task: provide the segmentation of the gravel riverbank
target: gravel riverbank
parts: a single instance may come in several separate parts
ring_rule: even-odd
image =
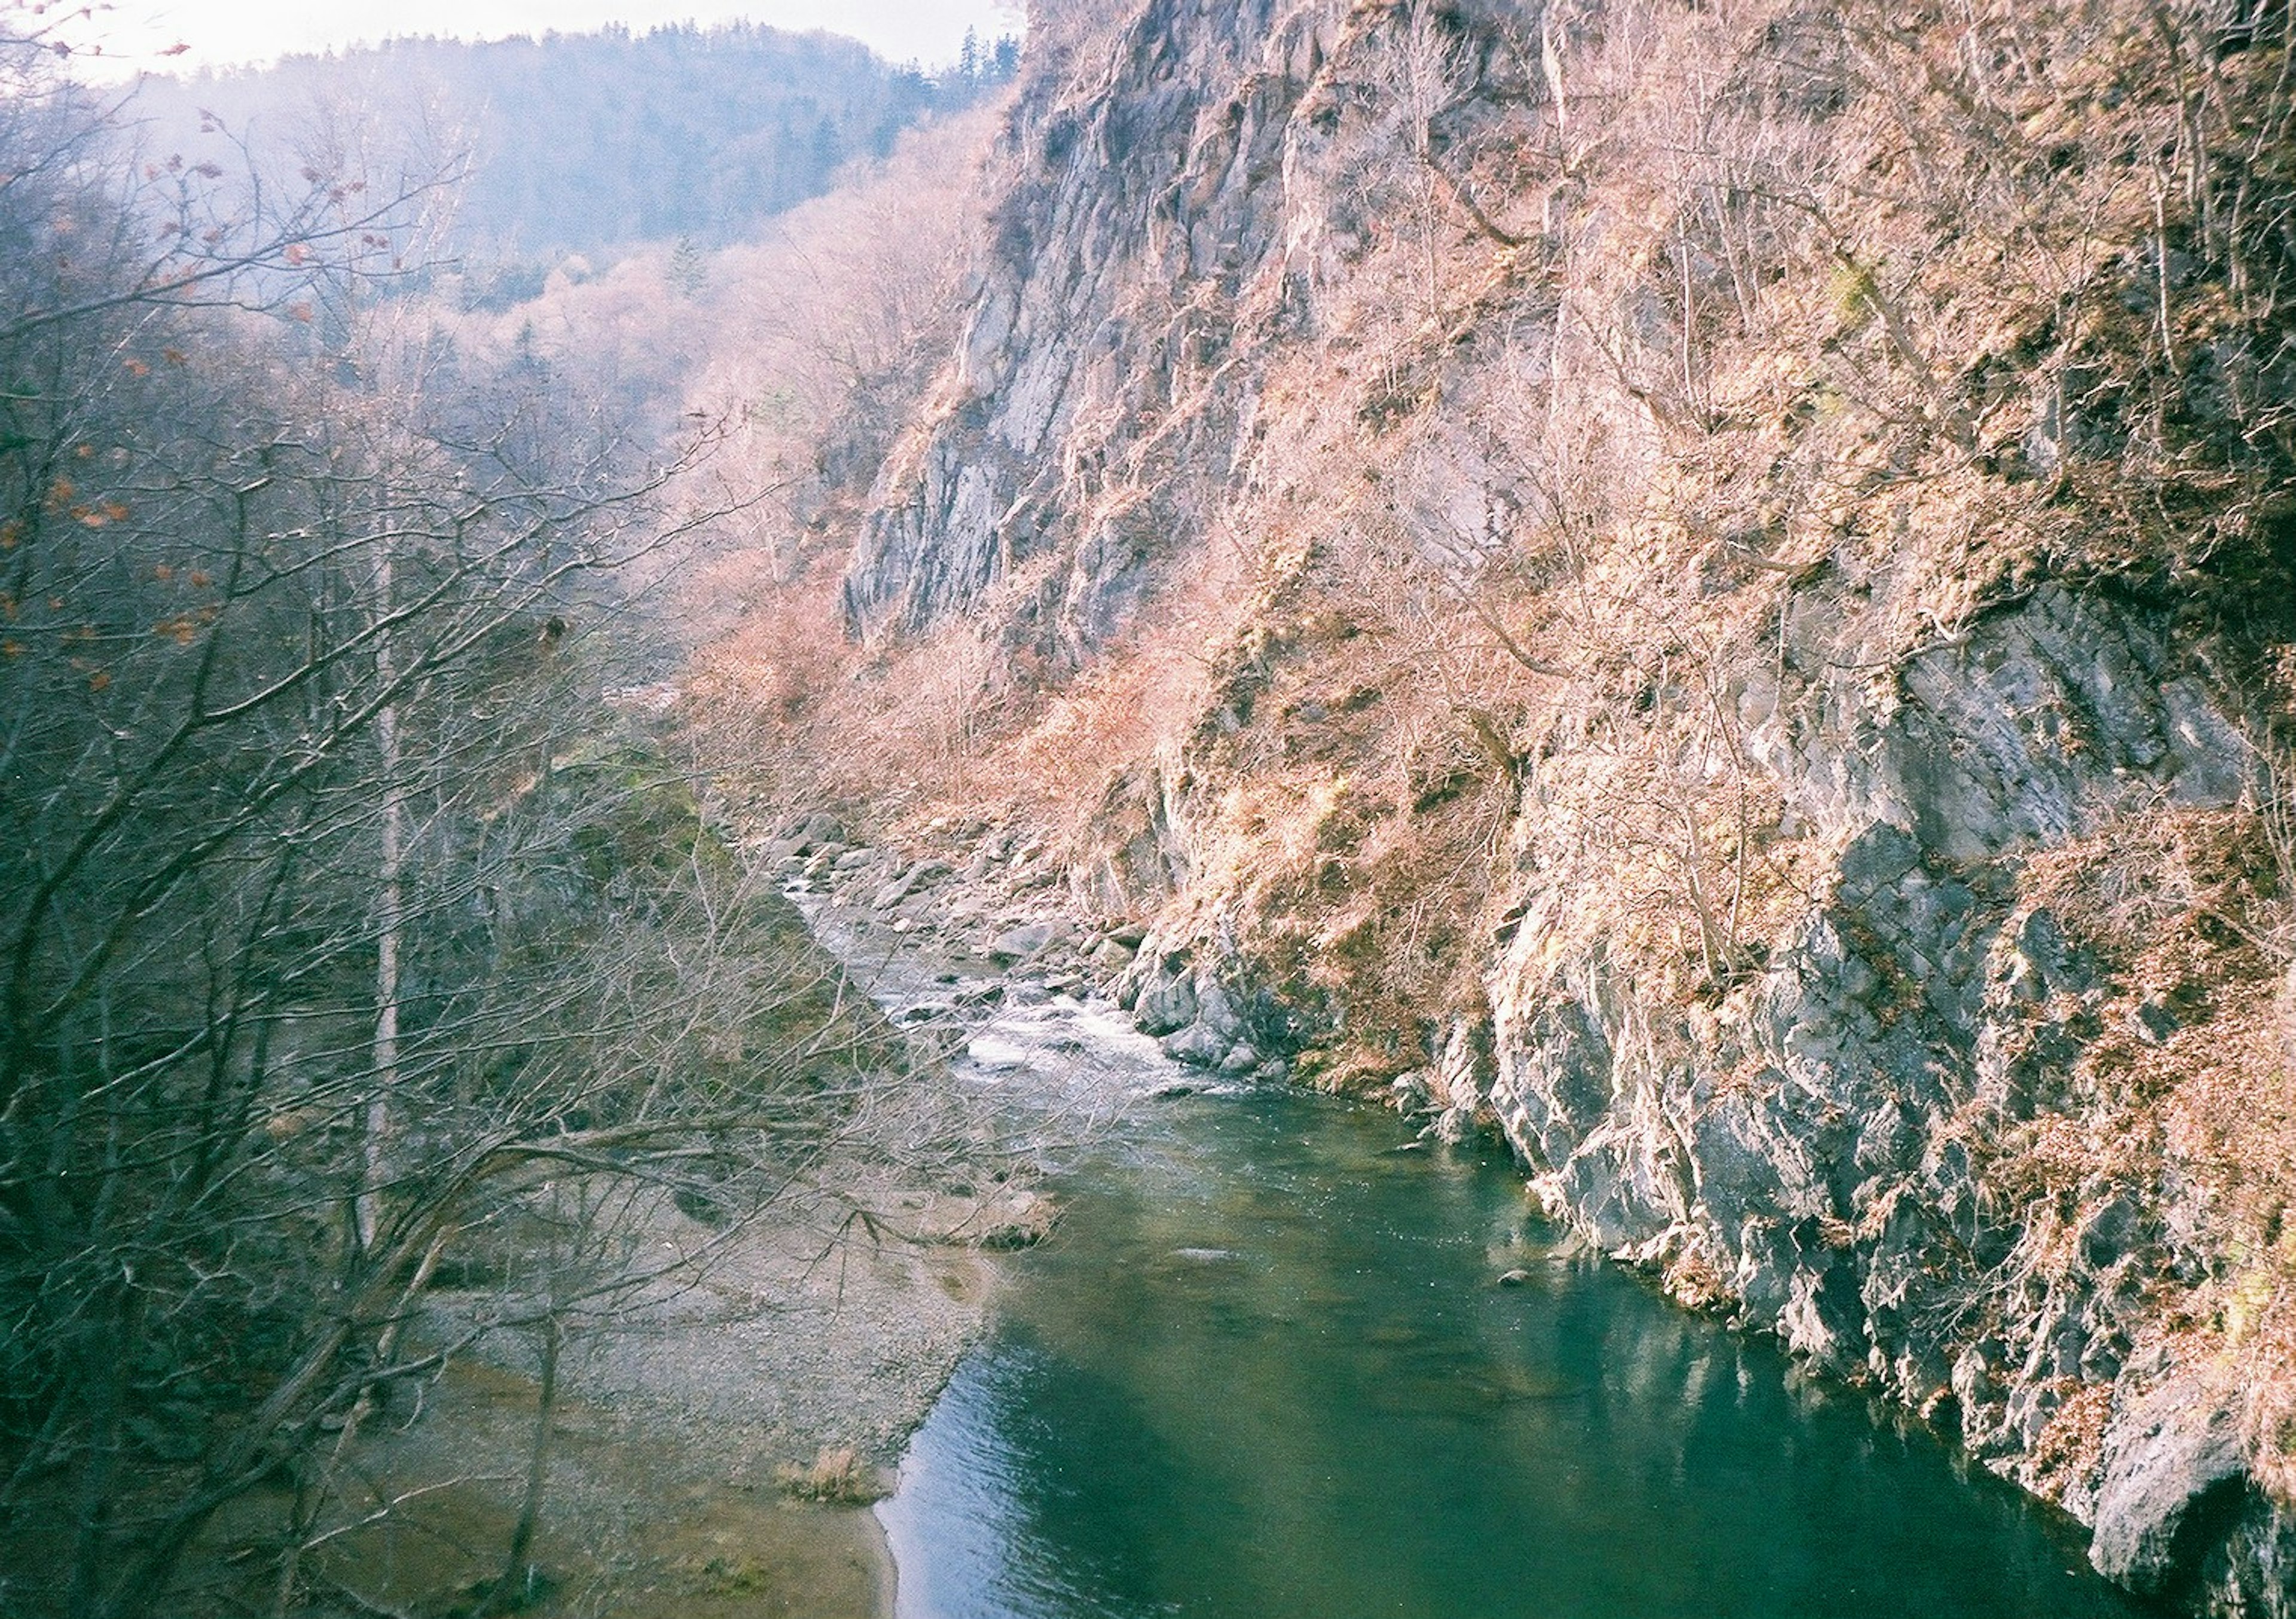
[[[930,855],[857,844],[817,815],[762,851],[818,939],[925,1058],[913,1118],[891,1137],[940,1144],[911,1156],[885,1148],[886,1134],[831,1158],[757,1214],[727,1227],[661,1199],[624,1219],[627,1270],[661,1272],[570,1334],[562,1357],[537,1562],[554,1582],[535,1612],[689,1619],[854,1619],[892,1613],[895,1571],[868,1499],[893,1487],[901,1451],[994,1310],[996,1254],[1041,1240],[1057,1215],[1037,1172],[1105,1124],[1111,1108],[1172,1082],[1160,1052],[1094,995],[1131,959],[1124,934],[1080,928],[1029,848],[976,828],[970,869]],[[455,1613],[498,1569],[535,1439],[537,1336],[531,1329],[496,1328],[455,1370],[371,1427],[362,1453],[373,1505],[402,1497],[372,1525],[347,1531],[321,1561],[351,1611],[425,1615]],[[500,1291],[435,1291],[422,1329],[442,1340],[460,1334]]]

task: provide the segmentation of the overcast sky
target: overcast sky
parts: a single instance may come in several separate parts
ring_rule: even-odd
[[[742,19],[795,30],[821,29],[857,37],[890,60],[936,65],[953,61],[969,24],[986,38],[1021,29],[1021,5],[1015,0],[119,0],[87,28],[104,48],[100,62],[80,58],[80,70],[113,77],[144,67],[179,70],[266,61],[291,53],[318,52],[396,36],[439,35],[491,39],[521,33],[580,32],[620,21],[637,32],[669,22],[715,23]],[[172,59],[158,55],[179,41],[192,49]]]

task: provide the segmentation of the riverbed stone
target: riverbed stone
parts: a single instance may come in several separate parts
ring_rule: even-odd
[[[1032,922],[1011,928],[998,934],[988,947],[988,954],[1000,962],[1009,964],[1031,959],[1044,953],[1058,937],[1058,928],[1050,922]]]
[[[1159,1043],[1167,1056],[1192,1067],[1210,1068],[1218,1067],[1231,1049],[1231,1043],[1223,1034],[1198,1021],[1163,1038]]]
[[[842,823],[834,816],[826,813],[816,813],[808,816],[795,835],[808,845],[816,846],[847,842],[847,834]]]
[[[1233,1077],[1251,1075],[1262,1066],[1262,1057],[1258,1049],[1247,1042],[1238,1042],[1228,1049],[1218,1063],[1218,1070],[1222,1075]]]

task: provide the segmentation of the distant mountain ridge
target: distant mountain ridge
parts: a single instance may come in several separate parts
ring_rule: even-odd
[[[211,157],[240,140],[260,166],[291,165],[305,148],[362,142],[371,150],[470,155],[472,170],[449,233],[450,249],[482,261],[515,262],[685,238],[706,246],[740,240],[763,221],[824,192],[847,161],[887,154],[899,132],[930,114],[963,106],[1011,72],[1017,52],[991,46],[938,77],[882,61],[857,41],[822,32],[798,34],[747,23],[705,29],[688,24],[636,33],[622,29],[476,43],[414,37],[324,56],[291,56],[271,67],[143,79],[130,105],[153,150]]]

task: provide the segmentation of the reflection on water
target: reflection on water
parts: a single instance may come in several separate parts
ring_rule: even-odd
[[[1614,1619],[2128,1615],[2138,1611],[2091,1574],[2062,1526],[1994,1479],[1965,1474],[1928,1435],[1894,1431],[1854,1394],[1792,1384],[1784,1356],[1676,1310],[1616,1271],[1556,1259],[1507,1168],[1491,1159],[1397,1157],[1397,1123],[1292,1095],[1171,1100],[1078,1173],[1056,1239],[1017,1263],[1007,1323],[966,1365],[913,1447],[898,1495],[880,1508],[900,1565],[900,1619],[1130,1619],[1154,1615],[1287,1618]]]

